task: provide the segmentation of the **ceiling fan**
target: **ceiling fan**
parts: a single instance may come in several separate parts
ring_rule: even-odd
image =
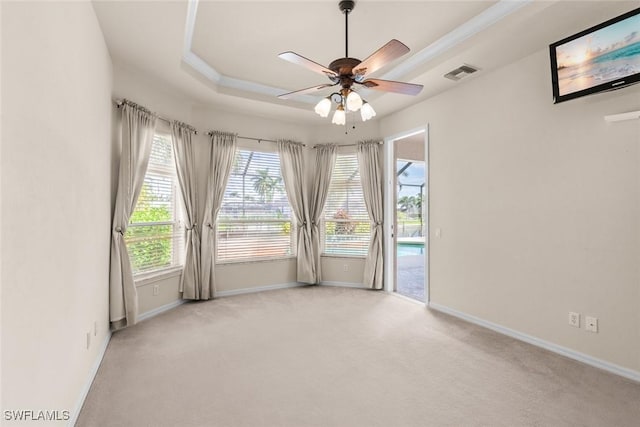
[[[363,61],[355,58],[350,58],[348,54],[348,15],[354,9],[355,1],[341,0],[338,7],[345,14],[345,57],[334,60],[326,67],[291,51],[283,52],[277,56],[283,59],[328,77],[331,83],[324,84],[279,95],[279,99],[289,99],[299,95],[315,93],[326,88],[340,85],[341,89],[320,101],[315,108],[315,112],[323,117],[327,117],[333,101],[338,104],[332,123],[342,125],[346,123],[345,110],[356,111],[361,110],[361,118],[365,121],[375,116],[375,110],[353,89],[353,85],[361,85],[367,88],[382,91],[416,96],[423,89],[422,85],[366,77],[392,61],[406,54],[410,49],[400,41],[393,39],[377,50]]]

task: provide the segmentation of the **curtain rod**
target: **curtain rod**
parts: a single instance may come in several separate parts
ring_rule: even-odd
[[[349,147],[356,146],[359,144],[355,143],[353,144],[336,144],[337,149],[338,148],[343,147]],[[311,147],[314,148],[314,149],[320,146],[326,145],[328,144],[318,144]],[[382,141],[378,141],[377,144],[382,145],[385,143]]]
[[[236,138],[241,139],[243,139],[257,141],[258,143],[265,142],[277,143],[279,141],[269,139],[241,136],[236,136]],[[213,131],[211,131],[207,133],[208,137],[212,135]],[[306,147],[306,144],[299,143],[301,144],[301,145]]]
[[[167,123],[170,125],[172,124],[172,120],[169,119],[154,113],[158,119]],[[116,104],[117,108],[119,108],[123,105],[124,101],[122,100],[116,99],[118,100],[114,100],[115,104]],[[190,125],[186,125],[190,127],[191,127],[196,135],[198,134],[197,130],[191,126]]]

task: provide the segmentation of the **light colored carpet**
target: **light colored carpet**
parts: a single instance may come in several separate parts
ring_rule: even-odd
[[[640,422],[640,384],[625,379],[548,352],[385,293],[366,290],[313,286],[223,298],[207,302],[190,303],[113,335],[102,364],[78,420],[77,426],[510,426],[638,426]]]

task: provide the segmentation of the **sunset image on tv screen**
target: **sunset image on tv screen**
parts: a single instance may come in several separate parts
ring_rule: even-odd
[[[556,47],[556,57],[558,76],[559,95],[562,96],[632,75],[640,72],[640,15],[636,15]]]

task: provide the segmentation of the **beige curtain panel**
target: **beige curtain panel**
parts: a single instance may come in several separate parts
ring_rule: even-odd
[[[123,101],[121,108],[121,122],[120,137],[121,151],[117,192],[112,227],[111,260],[110,269],[110,320],[113,329],[118,329],[135,324],[138,310],[137,295],[130,261],[124,237],[128,226],[130,217],[136,205],[143,183],[149,159],[157,120],[156,116],[147,110],[129,101]]]
[[[373,289],[383,289],[383,184],[380,149],[381,145],[376,141],[365,141],[357,144],[357,155],[360,175],[363,191],[365,204],[372,224],[370,244],[364,270],[363,284]]]
[[[179,285],[180,292],[189,295],[196,295],[201,287],[201,260],[200,253],[201,239],[198,231],[197,208],[197,195],[195,161],[192,139],[195,129],[183,123],[175,121],[171,124],[172,136],[172,141],[178,181],[180,187],[185,215],[185,256],[184,265]]]
[[[278,149],[281,165],[281,170],[287,196],[296,220],[297,234],[297,281],[303,283],[316,284],[316,271],[311,236],[311,224],[304,165],[302,144],[291,141],[281,140],[278,143]]]
[[[237,136],[231,133],[219,132],[211,132],[210,159],[209,163],[204,216],[203,219],[201,253],[202,278],[200,288],[194,289],[192,293],[187,293],[187,288],[183,294],[184,299],[208,299],[213,298],[215,291],[215,228],[217,217],[235,157]]]
[[[322,280],[321,261],[321,239],[320,222],[327,198],[333,170],[335,164],[337,153],[337,146],[334,144],[323,144],[316,147],[316,160],[313,180],[309,200],[309,214],[311,222],[311,237],[314,269],[315,273],[315,283],[319,284]]]

